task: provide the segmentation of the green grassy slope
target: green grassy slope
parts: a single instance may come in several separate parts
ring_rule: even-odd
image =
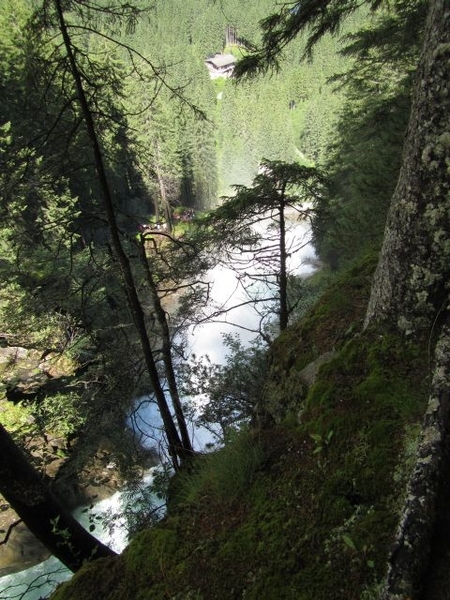
[[[323,295],[311,312],[281,335],[272,348],[272,364],[259,411],[265,414],[264,426],[254,426],[241,434],[221,452],[199,459],[192,473],[181,475],[176,482],[168,518],[155,528],[141,532],[119,558],[91,563],[53,595],[53,600],[115,600],[174,599],[225,600],[239,598],[266,600],[357,600],[375,598],[386,567],[386,561],[415,448],[419,425],[426,400],[427,362],[423,346],[398,339],[391,331],[360,332],[375,261],[369,258],[345,274]],[[305,365],[329,350],[334,350],[333,358],[321,367],[315,382],[308,388],[300,373]]]

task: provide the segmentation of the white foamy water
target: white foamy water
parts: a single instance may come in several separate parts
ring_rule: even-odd
[[[52,556],[50,558],[28,569],[15,573],[0,578],[0,600],[39,600],[48,596],[54,591],[58,584],[69,579],[72,575],[71,571],[64,566],[56,557]],[[119,553],[127,546],[128,538],[125,519],[118,519],[115,523],[114,529],[111,530],[103,525],[104,516],[112,514],[119,515],[124,511],[125,494],[117,491],[114,495],[95,504],[91,510],[80,508],[74,511],[74,517],[88,529],[91,524],[95,524],[93,535],[114,550]],[[152,475],[150,471],[143,480],[144,485],[151,483]]]
[[[257,336],[261,318],[250,303],[232,308],[247,301],[248,297],[239,282],[235,270],[222,266],[218,266],[209,273],[211,301],[212,306],[231,309],[227,315],[214,318],[210,322],[190,328],[186,334],[188,345],[188,357],[193,354],[200,356],[208,355],[211,361],[218,364],[224,362],[227,349],[223,342],[223,333],[239,333],[242,343],[248,343]],[[0,600],[38,600],[49,595],[61,581],[68,580],[72,574],[56,558],[52,557],[47,560],[29,569],[0,578]],[[136,409],[129,419],[129,424],[147,446],[161,446],[164,437],[161,419],[155,403],[149,395],[136,400]],[[287,247],[292,249],[288,264],[288,272],[305,277],[314,270],[312,264],[315,257],[314,250],[310,243],[310,233],[308,225],[304,221],[287,233]],[[116,528],[112,534],[101,526],[101,521],[96,519],[96,529],[94,534],[119,553],[127,544],[127,535],[125,526]],[[120,492],[95,505],[94,512],[99,515],[111,511],[119,514],[122,507],[123,496]],[[212,433],[192,426],[191,431],[195,450],[203,450],[207,444],[216,441]],[[80,509],[76,513],[77,518],[89,528],[89,515]]]
[[[223,333],[238,333],[243,343],[248,343],[258,335],[261,324],[261,318],[254,306],[249,300],[249,295],[244,289],[250,285],[252,295],[262,297],[270,292],[264,282],[252,283],[254,277],[263,272],[263,268],[257,268],[251,262],[239,263],[239,272],[223,265],[219,265],[210,270],[207,279],[210,283],[210,294],[209,313],[213,314],[215,310],[228,310],[227,314],[211,318],[209,322],[189,328],[187,334],[189,353],[198,356],[208,355],[213,363],[224,363],[226,348],[223,342]],[[311,233],[309,224],[303,221],[297,223],[286,232],[286,247],[288,252],[287,269],[290,274],[305,277],[314,271],[315,252],[311,242]],[[243,271],[248,275],[242,276]]]

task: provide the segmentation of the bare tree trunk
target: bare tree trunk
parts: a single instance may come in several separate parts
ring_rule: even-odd
[[[33,467],[23,452],[17,446],[4,428],[0,423],[0,492],[30,530],[50,551],[55,556],[73,572],[77,571],[85,562],[103,557],[115,556],[115,552],[103,544],[82,527],[70,513],[62,507],[60,503],[52,494],[42,475]]]
[[[193,454],[193,449],[187,427],[186,421],[182,407],[177,385],[172,357],[172,347],[166,313],[161,303],[160,299],[152,273],[150,269],[147,257],[145,253],[145,240],[142,239],[140,250],[141,261],[146,274],[152,298],[156,319],[160,328],[159,334],[162,345],[162,354],[169,391],[174,409],[183,445],[187,452]]]
[[[279,248],[280,262],[279,285],[279,326],[281,331],[286,330],[288,323],[288,317],[287,280],[286,232],[285,209],[285,192],[283,188],[281,195],[279,210]]]
[[[156,142],[157,163],[155,168],[159,187],[161,200],[161,204],[164,214],[167,231],[170,233],[173,231],[173,223],[171,207],[167,197],[166,188],[164,180],[163,174],[160,167],[160,152],[158,142]]]

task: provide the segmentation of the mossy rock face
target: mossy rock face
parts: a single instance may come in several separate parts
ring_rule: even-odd
[[[305,318],[283,331],[273,344],[271,350],[271,368],[258,409],[279,424],[290,413],[297,415],[303,411],[303,404],[312,380],[304,373],[317,362],[325,362],[346,343],[361,331],[364,319],[370,292],[371,279],[377,262],[377,256],[370,254],[355,266],[340,276],[322,296]],[[314,380],[316,377],[318,368],[314,370]]]
[[[95,582],[102,568],[109,569],[97,590],[85,593],[82,571],[66,588],[71,595],[56,595],[57,600],[179,599],[210,600],[358,600],[375,597],[386,570],[387,556],[395,531],[427,396],[427,357],[421,343],[407,342],[389,330],[339,336],[334,316],[328,330],[322,321],[316,339],[308,317],[304,336],[299,324],[281,336],[275,347],[277,364],[283,366],[283,350],[291,354],[283,385],[275,385],[284,378],[276,370],[268,375],[267,384],[284,408],[292,402],[299,371],[304,367],[304,357],[323,342],[325,330],[335,342],[335,355],[319,369],[315,383],[302,393],[302,423],[286,414],[276,424],[238,436],[226,449],[200,460],[192,474],[181,475],[174,489],[177,493],[165,522],[140,534],[114,563],[88,567],[88,581]],[[348,330],[348,321],[339,321]],[[310,346],[303,345],[307,334]]]
[[[105,559],[99,559],[86,565],[69,581],[60,585],[56,591],[51,596],[52,600],[76,600],[92,598],[100,599],[113,598],[120,598],[123,600],[132,600],[133,597],[127,595],[120,582],[124,581],[122,575],[123,571],[120,568],[120,561],[114,558],[109,558]],[[121,596],[116,594],[121,592]],[[122,592],[118,591],[122,588]]]

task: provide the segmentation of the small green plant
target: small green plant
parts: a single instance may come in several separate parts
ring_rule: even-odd
[[[356,544],[352,538],[346,534],[342,534],[342,541],[345,545],[348,548],[355,553],[355,560],[360,562],[365,563],[368,568],[373,569],[375,565],[374,561],[367,556],[371,548],[367,545],[364,545],[358,548]]]
[[[38,404],[33,407],[33,416],[39,426],[44,430],[50,432],[57,436],[66,437],[77,430],[83,425],[84,421],[82,401],[77,393],[71,392],[69,393],[58,393],[52,396],[47,396]]]
[[[62,540],[57,544],[60,546],[66,546],[74,555],[76,554],[74,546],[70,540],[71,536],[69,530],[66,528],[61,528],[59,523],[60,519],[59,514],[56,518],[49,521],[52,527],[52,533],[60,538]]]
[[[320,434],[316,433],[309,434],[315,443],[315,447],[313,453],[314,455],[318,455],[318,462],[319,466],[323,466],[324,462],[322,459],[326,460],[328,453],[330,444],[332,439],[334,435],[334,431],[330,430],[324,437]]]
[[[34,420],[31,413],[31,408],[21,403],[14,404],[6,400],[0,399],[0,420],[3,425],[10,433],[20,435],[20,436],[29,434],[34,431]]]

